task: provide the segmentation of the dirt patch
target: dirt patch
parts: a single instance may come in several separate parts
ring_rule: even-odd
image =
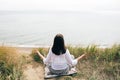
[[[25,56],[26,61],[26,65],[25,63],[23,70],[23,75],[25,76],[25,80],[44,80],[44,71],[43,66],[33,60],[30,56],[31,52],[32,52],[33,48],[28,48],[24,47],[26,48],[21,47],[17,47],[18,53],[21,55]]]
[[[29,64],[25,65],[27,66],[25,70],[24,71],[24,75],[26,78],[26,80],[44,80],[44,72],[43,67],[39,65],[39,66],[34,67],[33,64]]]

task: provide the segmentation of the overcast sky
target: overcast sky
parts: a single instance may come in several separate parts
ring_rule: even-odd
[[[116,12],[120,12],[120,0],[0,0],[0,10],[63,10],[78,11],[105,11]]]

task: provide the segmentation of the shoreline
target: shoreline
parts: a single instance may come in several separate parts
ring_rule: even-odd
[[[50,45],[30,45],[16,44],[11,44],[4,43],[0,44],[0,46],[12,47],[17,48],[26,48],[30,49],[37,48],[48,48],[52,46]],[[109,44],[100,44],[102,45],[98,44],[87,44],[89,45],[81,44],[75,45],[71,44],[67,44],[66,46],[79,47],[80,46],[81,47],[85,47],[93,45],[95,45],[99,48],[109,48],[113,46],[114,45],[120,45],[120,43],[116,43],[112,44],[111,45]]]
[[[3,43],[1,44],[0,45],[1,46],[14,47],[24,48],[22,47],[27,48],[34,48],[47,47],[51,47],[48,45],[29,45],[17,44],[11,44]]]

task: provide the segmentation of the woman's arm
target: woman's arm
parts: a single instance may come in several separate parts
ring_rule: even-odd
[[[75,66],[78,62],[79,60],[86,56],[87,53],[83,54],[77,58],[76,59],[72,59],[71,55],[68,49],[66,51],[65,57],[68,63],[69,64],[73,66]]]
[[[44,60],[46,58],[37,50],[34,51],[39,55],[42,60]]]
[[[76,58],[78,61],[84,57],[85,57],[86,53],[84,54],[83,54],[77,58]]]
[[[78,60],[73,58],[72,57],[68,49],[67,48],[65,55],[65,57],[69,65],[74,66],[77,64]]]

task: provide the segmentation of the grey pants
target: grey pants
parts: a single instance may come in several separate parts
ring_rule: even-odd
[[[51,74],[61,75],[66,74],[68,73],[69,69],[69,67],[65,69],[61,70],[55,70],[51,68],[53,67],[50,66],[48,67]]]

